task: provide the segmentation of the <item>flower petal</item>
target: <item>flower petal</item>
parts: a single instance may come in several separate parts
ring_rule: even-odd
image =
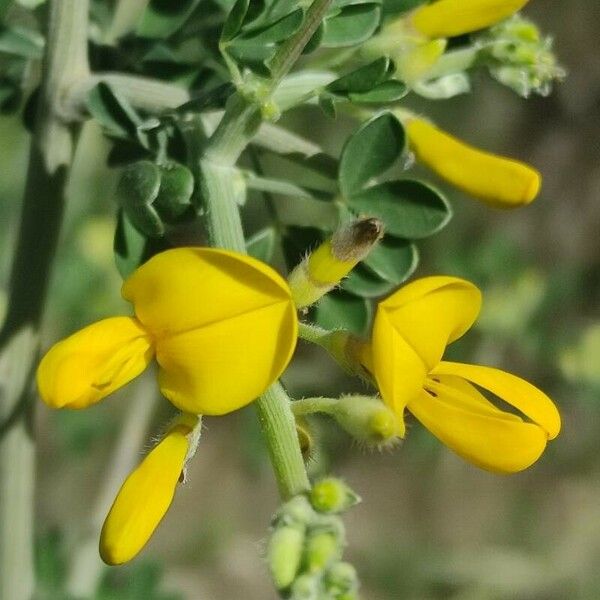
[[[469,381],[488,390],[509,404],[515,407],[527,417],[542,428],[546,432],[548,439],[554,439],[560,431],[561,421],[557,408],[550,398],[537,388],[523,379],[509,373],[490,367],[443,361],[432,371],[432,375],[440,374],[455,375],[459,377],[463,377]]]
[[[410,18],[413,25],[418,32],[431,38],[456,36],[482,29],[498,22],[506,18],[521,9],[529,0],[438,0],[431,3],[422,5],[413,12]]]
[[[151,361],[153,354],[152,342],[145,330],[135,318],[127,317],[116,317],[100,321],[86,327],[51,347],[39,364],[37,371],[37,383],[40,395],[46,404],[54,408],[84,408],[99,401],[127,383],[140,374]]]
[[[132,274],[123,285],[122,294],[125,299],[133,303],[137,317],[156,337],[184,332],[284,301],[291,302],[290,290],[286,283],[272,268],[258,260],[238,253],[212,248],[188,247],[169,250],[156,255]]]
[[[418,160],[451,184],[468,194],[479,199],[496,208],[512,208],[528,204],[536,198],[541,185],[541,177],[538,171],[523,162],[486,152],[467,144],[421,119],[411,119],[406,127],[410,145]]]
[[[481,292],[471,283],[462,279],[444,276],[436,276],[419,279],[403,287],[379,304],[376,320],[382,320],[385,314],[386,323],[412,348],[425,364],[428,371],[439,362],[447,345],[460,337],[471,327],[479,312],[481,304]]]
[[[188,412],[211,415],[225,414],[246,405],[262,393],[285,369],[294,350],[297,336],[297,321],[295,309],[289,300],[281,301],[183,333],[162,338],[157,343],[157,359],[160,366],[159,383],[162,393],[177,407]]]
[[[547,441],[546,432],[536,424],[526,423],[519,419],[505,418],[487,413],[487,408],[484,404],[482,410],[471,410],[475,397],[465,395],[459,390],[448,387],[445,391],[434,397],[425,391],[408,405],[410,412],[443,443],[465,460],[483,469],[498,473],[513,473],[523,470],[535,462],[540,456],[545,448]]]
[[[100,540],[100,554],[103,561],[111,566],[127,562],[137,555],[147,542],[167,511],[173,499],[176,486],[180,477],[188,450],[189,438],[192,428],[185,424],[178,424],[170,430],[158,445],[151,450],[141,463],[127,478],[119,491],[103,525]]]

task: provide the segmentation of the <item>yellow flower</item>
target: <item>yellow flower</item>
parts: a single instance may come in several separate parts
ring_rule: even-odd
[[[501,208],[512,208],[528,204],[536,198],[541,185],[541,177],[538,171],[523,162],[489,153],[468,145],[421,118],[409,118],[405,123],[409,144],[417,159],[445,180],[466,193],[477,198],[494,207]]]
[[[193,440],[192,435],[198,423],[198,417],[191,415],[183,415],[171,427],[159,444],[151,450],[138,467],[130,474],[121,487],[105,521],[100,538],[100,554],[103,561],[110,565],[117,565],[128,561],[138,554],[147,542],[167,511],[173,499],[176,485],[180,479]]]
[[[508,17],[521,9],[529,0],[438,0],[431,3],[426,3],[417,8],[410,16],[410,21],[415,30],[421,34],[430,38],[453,37],[488,27]]]
[[[379,304],[374,324],[371,345],[363,350],[362,362],[374,377],[384,400],[397,414],[401,422],[406,408],[441,441],[463,458],[481,468],[500,473],[512,473],[527,468],[539,458],[548,440],[556,437],[560,429],[560,416],[554,404],[545,394],[529,383],[511,374],[490,367],[441,361],[446,346],[460,337],[470,328],[479,313],[481,300],[480,292],[473,284],[457,278],[437,276],[420,279],[404,287]],[[523,417],[498,409],[473,384],[483,388],[515,408]]]
[[[247,256],[223,250],[191,247],[170,250],[156,255],[131,275],[122,288],[123,297],[134,305],[135,317],[114,317],[92,324],[53,346],[41,361],[36,375],[41,398],[52,407],[84,408],[99,401],[140,374],[155,355],[160,368],[158,378],[161,391],[172,403],[183,411],[196,414],[219,415],[238,409],[259,396],[283,371],[291,358],[297,338],[297,319],[289,288],[284,280],[267,265]]]

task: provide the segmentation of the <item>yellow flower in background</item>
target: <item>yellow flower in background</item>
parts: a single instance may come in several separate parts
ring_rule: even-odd
[[[53,408],[84,408],[99,401],[140,374],[155,355],[159,366],[159,385],[162,393],[179,409],[194,414],[219,415],[238,409],[255,399],[282,373],[291,358],[297,339],[297,319],[289,288],[284,280],[266,264],[244,255],[219,249],[190,247],[170,250],[156,255],[131,275],[123,285],[122,296],[133,304],[136,317],[114,317],[92,324],[53,346],[43,358],[36,374],[41,398]]]
[[[404,287],[378,305],[370,346],[364,349],[362,359],[364,365],[373,375],[385,403],[394,410],[401,421],[406,408],[431,432],[461,457],[481,468],[500,473],[511,473],[525,469],[540,457],[548,440],[555,438],[560,431],[560,416],[553,402],[533,385],[511,374],[490,367],[441,361],[446,346],[460,337],[471,327],[480,310],[481,294],[473,284],[458,278],[437,276],[420,279]],[[515,408],[524,418],[497,408],[475,386],[481,387]],[[400,436],[405,434],[402,422]]]
[[[452,37],[476,31],[490,26],[510,16],[521,9],[527,4],[528,0],[438,0],[431,3],[425,3],[412,12],[409,19],[414,29],[419,33],[430,38],[439,38]]]
[[[126,479],[118,493],[103,526],[100,539],[100,554],[103,561],[110,565],[122,564],[134,558],[145,545],[164,516],[174,497],[175,489],[183,471],[187,458],[196,441],[193,436],[199,421],[198,417],[184,414],[171,426],[165,436],[149,453],[135,470]]]
[[[483,151],[465,143],[436,127],[424,119],[416,118],[407,118],[405,124],[409,144],[417,159],[441,177],[462,191],[496,208],[513,208],[528,204],[534,200],[541,188],[541,175],[534,168],[522,162]]]

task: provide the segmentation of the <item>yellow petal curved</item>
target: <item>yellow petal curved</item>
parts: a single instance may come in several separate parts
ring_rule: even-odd
[[[137,555],[150,538],[171,504],[179,478],[181,474],[188,449],[188,437],[192,428],[181,424],[171,429],[159,444],[151,450],[141,463],[127,478],[119,491],[103,525],[99,547],[102,560],[109,565],[117,565],[127,562]]]
[[[254,400],[282,373],[290,360],[295,347],[297,335],[297,319],[295,309],[289,300],[282,300],[262,307],[179,334],[161,338],[157,343],[157,360],[160,366],[159,383],[162,393],[176,406],[184,411],[209,415],[221,415],[235,410]]]
[[[169,250],[156,255],[137,270],[125,281],[122,290],[123,297],[133,303],[137,318],[157,337],[184,332],[271,305],[278,302],[292,302],[288,285],[271,267],[253,258],[237,253],[213,248],[187,247]]]
[[[39,393],[44,402],[54,408],[84,408],[99,401],[127,383],[140,374],[152,359],[153,353],[152,341],[137,319],[129,317],[115,317],[100,321],[86,327],[51,347],[39,364],[36,376]]]
[[[417,280],[403,287],[379,304],[375,321],[381,321],[380,327],[392,327],[395,335],[400,336],[421,359],[429,370],[439,362],[447,345],[462,336],[471,326],[477,317],[481,306],[481,294],[477,287],[465,280],[446,276],[434,276]],[[401,364],[395,368],[404,369]]]
[[[388,311],[378,309],[373,328],[371,349],[372,371],[383,400],[397,415],[399,426],[399,437],[405,437],[404,411],[406,404],[419,395],[424,385],[428,369],[422,359],[398,332],[390,321]]]
[[[541,186],[541,177],[538,171],[523,162],[489,153],[469,145],[441,130],[422,119],[412,119],[405,125],[410,146],[419,161],[457,188],[474,197],[496,208],[513,208],[528,204],[536,198]]]
[[[507,419],[487,413],[486,406],[481,410],[470,410],[474,397],[464,398],[461,390],[448,389],[434,397],[425,391],[408,405],[410,412],[436,437],[462,458],[480,468],[498,473],[515,473],[532,465],[540,456],[544,450],[547,442],[546,432],[536,424],[526,423],[518,419]]]
[[[457,407],[469,412],[476,413],[486,416],[515,421],[522,422],[522,419],[518,416],[501,410],[492,403],[474,386],[464,379],[460,377],[448,375],[435,375],[427,378],[425,385],[425,389],[437,396],[445,396],[452,395],[452,403]]]
[[[549,440],[556,437],[560,431],[561,425],[560,415],[557,408],[550,398],[540,390],[526,381],[512,374],[490,367],[443,361],[432,372],[432,376],[439,374],[453,375],[464,378],[473,383],[489,391],[516,408],[545,431]]]
[[[413,12],[410,19],[414,28],[420,33],[432,38],[457,36],[488,27],[513,14],[527,4],[528,0],[438,0],[431,3],[422,5]]]

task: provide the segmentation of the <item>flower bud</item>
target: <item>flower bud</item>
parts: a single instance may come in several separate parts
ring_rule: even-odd
[[[441,177],[459,189],[496,208],[513,208],[528,204],[536,198],[541,185],[541,176],[534,168],[520,161],[492,154],[471,146],[445,132],[423,119],[413,117],[405,124],[411,150],[415,153],[417,160],[425,165]]]
[[[151,450],[141,463],[127,478],[119,491],[103,525],[100,540],[100,554],[103,561],[111,566],[127,562],[137,555],[147,542],[170,506],[188,454],[190,437],[199,421],[194,415],[186,415],[176,421],[156,447]]]
[[[355,439],[368,445],[380,447],[395,443],[401,431],[395,413],[377,398],[358,395],[350,395],[341,397],[328,413],[334,418],[341,427]]]
[[[354,566],[346,562],[339,562],[332,565],[330,569],[325,573],[324,580],[325,588],[327,592],[334,594],[337,599],[342,594],[352,594],[356,592],[359,586],[358,577]]]
[[[313,506],[318,512],[325,513],[338,513],[343,512],[361,501],[360,497],[354,492],[342,481],[336,478],[329,477],[319,481],[313,485],[310,494],[310,499]]]
[[[288,279],[294,301],[299,309],[311,305],[337,285],[352,269],[359,262],[364,259],[383,234],[383,226],[381,220],[374,218],[365,218],[353,221],[339,228],[330,239],[326,241],[304,259],[290,274]]]
[[[305,543],[305,553],[304,564],[306,572],[315,573],[325,570],[335,561],[337,561],[341,558],[345,544],[345,534],[344,527],[340,519],[336,517],[324,518],[317,524],[309,528]]]
[[[294,581],[291,591],[290,600],[321,600],[320,587],[321,589],[320,581],[320,577],[312,574],[303,574]]]
[[[289,524],[283,523],[276,526],[269,541],[267,554],[269,569],[275,585],[278,590],[283,590],[289,587],[293,582],[299,569],[301,563],[305,538],[306,529],[306,525],[297,521]]]
[[[413,11],[409,18],[411,24],[417,32],[430,38],[452,37],[479,30],[490,26],[510,16],[527,4],[528,0],[468,0],[438,0],[423,4]]]

